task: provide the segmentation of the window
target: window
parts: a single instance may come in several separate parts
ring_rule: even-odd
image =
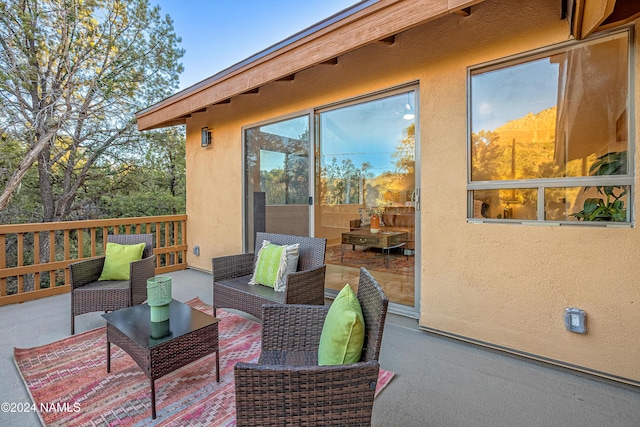
[[[568,223],[601,221],[630,223],[632,193],[634,180],[630,153],[633,145],[629,139],[629,32],[624,32],[496,64],[470,69],[470,97],[469,178],[468,182],[469,210],[468,217],[476,220],[545,221]]]

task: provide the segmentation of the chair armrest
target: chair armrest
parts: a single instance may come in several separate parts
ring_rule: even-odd
[[[148,279],[154,277],[155,273],[155,254],[146,258],[130,263],[130,273],[131,297],[132,305],[142,304],[147,298],[147,292],[146,287]]]
[[[254,265],[254,256],[253,252],[248,254],[241,254],[212,258],[212,274],[214,283],[218,281],[225,280],[237,277],[245,276],[253,273]]]
[[[329,307],[316,305],[280,304],[264,304],[263,308],[262,351],[302,351],[317,352],[323,326]]]
[[[70,285],[72,290],[90,283],[97,281],[101,274],[104,265],[105,257],[103,256],[69,264],[70,274]]]
[[[291,273],[287,275],[287,281],[284,301],[288,304],[299,304],[324,305],[324,292],[325,284],[326,264],[312,269]]]
[[[347,420],[350,426],[370,426],[371,417],[380,364],[374,361],[346,365],[293,367],[261,365],[239,362],[234,366],[237,426],[284,425],[294,420],[296,425],[344,425]]]

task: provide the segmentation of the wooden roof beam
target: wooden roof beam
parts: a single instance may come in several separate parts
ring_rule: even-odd
[[[338,57],[337,57],[326,60],[320,63],[320,64],[327,65],[337,65],[338,63]]]
[[[387,37],[378,41],[379,43],[383,43],[388,45],[392,45],[395,44],[397,35],[392,35],[394,36]]]
[[[277,81],[293,81],[295,78],[295,73],[284,77],[282,77],[276,80]]]

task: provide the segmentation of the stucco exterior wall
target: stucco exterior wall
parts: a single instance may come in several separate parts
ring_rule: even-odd
[[[421,281],[420,324],[429,328],[639,382],[640,368],[637,362],[640,335],[634,330],[640,319],[638,284],[640,251],[638,228],[617,229],[468,223],[466,186],[467,150],[467,67],[568,40],[568,22],[560,20],[560,2],[554,0],[532,2],[489,0],[473,7],[470,17],[450,15],[398,35],[395,45],[374,44],[340,57],[337,65],[322,65],[297,73],[294,82],[276,82],[263,86],[258,93],[233,98],[231,103],[209,107],[206,112],[194,114],[187,122],[187,206],[189,247],[200,246],[200,257],[189,253],[187,263],[196,269],[211,270],[211,257],[242,252],[242,127],[410,82],[420,82],[419,128],[422,207],[419,217],[421,228]],[[589,333],[581,335],[565,331],[563,316],[565,307],[580,307],[587,312]],[[207,125],[213,133],[213,145],[208,148],[200,148],[200,128]],[[634,114],[635,141],[639,127]],[[637,90],[633,95],[636,104],[640,101]],[[634,204],[639,203],[636,190]]]

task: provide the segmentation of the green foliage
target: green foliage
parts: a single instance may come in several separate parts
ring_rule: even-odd
[[[40,222],[42,217],[42,205],[38,193],[38,177],[36,169],[32,169],[26,174],[21,183],[16,190],[16,196],[11,204],[5,209],[0,211],[0,223],[19,223]],[[18,140],[5,133],[0,136],[0,188],[4,187],[9,179],[10,173],[22,159],[27,151],[27,147]]]
[[[132,153],[128,162],[98,163],[89,170],[84,185],[79,187],[66,220],[75,220],[180,214],[186,211],[186,190],[185,175],[186,167],[184,130],[179,128],[166,129],[144,132],[138,149]],[[37,170],[32,170],[26,176],[12,201],[4,211],[0,211],[0,223],[25,223],[42,221],[42,202],[38,187]],[[2,155],[7,151],[7,145],[0,145],[0,165],[6,157]]]
[[[581,220],[586,221],[605,221],[622,222],[626,221],[626,210],[624,201],[620,199],[627,194],[627,188],[620,186],[596,186],[597,192],[607,198],[587,198],[584,203],[582,210],[571,215]],[[601,176],[623,174],[627,174],[627,151],[608,153],[599,157],[590,168],[590,175],[597,176]],[[584,191],[588,191],[591,187],[585,187]]]
[[[415,124],[412,124],[404,130],[405,136],[396,147],[396,149],[391,156],[395,160],[396,172],[402,174],[415,175]]]
[[[370,178],[374,175],[370,172],[371,165],[365,161],[359,169],[350,159],[344,159],[340,164],[334,156],[329,164],[324,164],[321,173],[321,197],[325,205],[340,204],[361,204],[366,196],[360,193],[366,192],[366,178]]]
[[[584,221],[607,221],[624,222],[626,219],[626,210],[624,207],[624,202],[617,199],[627,192],[623,192],[619,197],[612,200],[608,196],[606,202],[601,198],[587,198],[584,203],[583,208],[580,212],[572,214],[575,217]]]
[[[77,217],[79,210],[94,209],[84,200],[78,200],[79,195],[91,198],[96,191],[112,190],[111,183],[123,181],[116,174],[132,171],[141,165],[147,139],[136,130],[134,117],[137,111],[168,96],[175,90],[182,67],[178,61],[183,54],[170,17],[161,17],[159,7],[149,7],[148,0],[97,0],[88,2],[73,0],[61,2],[53,0],[5,0],[0,3],[0,127],[21,144],[22,156],[19,162],[12,162],[0,189],[0,212],[6,208],[13,194],[22,200],[24,194],[19,185],[37,168],[37,188],[40,198],[39,221],[57,221]]]
[[[103,169],[102,185],[98,189],[91,192],[91,196],[86,199],[97,208],[97,214],[102,218],[181,214],[186,211],[186,166],[184,129],[176,128],[144,132],[144,140],[139,150],[147,152],[143,157],[138,158],[136,162],[123,165],[114,170]]]

